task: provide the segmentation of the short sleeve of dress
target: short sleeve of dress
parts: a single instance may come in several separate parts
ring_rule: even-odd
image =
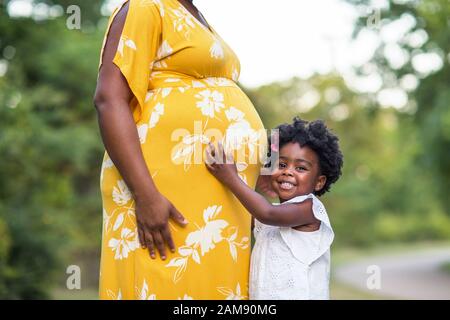
[[[114,64],[118,67],[125,78],[137,101],[139,107],[134,111],[139,113],[134,115],[135,119],[140,117],[148,89],[151,71],[161,41],[162,27],[161,15],[156,3],[149,0],[128,0],[113,12],[110,19],[105,37],[104,45],[111,25],[115,17],[122,7],[128,2],[128,11],[117,49],[113,61]],[[100,59],[100,67],[102,62]]]
[[[334,239],[334,232],[331,225],[327,212],[323,204],[316,196],[311,193],[311,194],[296,197],[287,201],[283,203],[300,203],[308,199],[312,199],[312,210],[314,215],[317,219],[321,221],[321,226],[320,230],[321,236],[318,250],[315,255],[311,256],[311,261],[308,263],[311,263],[319,257],[323,255],[330,247]],[[292,235],[292,228],[281,228],[282,232],[282,235],[289,244],[288,236]],[[294,251],[298,249],[296,247]],[[301,254],[297,255],[301,257]]]
[[[256,219],[255,218],[253,233],[255,238],[259,238],[258,237],[264,228],[266,226],[260,222]]]
[[[312,199],[313,200],[312,209],[314,216],[323,223],[324,223],[327,228],[331,231],[332,231],[331,223],[330,222],[325,207],[321,201],[315,196],[312,193],[310,194],[296,197],[289,200],[284,203],[300,203],[308,199]]]

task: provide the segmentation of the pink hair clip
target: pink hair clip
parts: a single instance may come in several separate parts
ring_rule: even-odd
[[[278,144],[272,143],[271,146],[271,151],[276,152],[280,151],[278,149]]]
[[[278,134],[273,134],[271,137],[271,151],[275,152],[279,152],[279,138]]]

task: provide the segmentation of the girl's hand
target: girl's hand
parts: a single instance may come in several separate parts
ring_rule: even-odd
[[[274,190],[271,184],[271,176],[269,175],[260,175],[257,180],[256,186],[256,190],[265,196],[269,198],[277,198],[277,194]]]
[[[220,141],[218,142],[218,146],[217,150],[211,142],[206,149],[206,157],[205,162],[206,166],[210,173],[214,175],[217,179],[226,185],[228,185],[236,178],[238,178],[238,173],[237,168],[234,162],[232,155],[227,155]]]
[[[155,248],[159,251],[160,256],[162,260],[166,260],[166,244],[172,252],[175,252],[175,247],[169,227],[169,220],[170,218],[183,227],[189,222],[184,217],[165,196],[159,193],[151,196],[146,196],[141,199],[137,198],[135,208],[136,210],[137,226],[140,245],[144,248],[148,248],[151,258],[156,259]]]

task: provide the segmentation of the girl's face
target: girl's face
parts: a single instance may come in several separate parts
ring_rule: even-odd
[[[320,174],[319,160],[317,154],[308,146],[301,147],[298,143],[291,142],[284,145],[280,150],[279,155],[279,159],[271,176],[272,187],[279,197],[281,203],[300,195],[304,195],[318,191],[323,187],[326,181],[326,176]]]

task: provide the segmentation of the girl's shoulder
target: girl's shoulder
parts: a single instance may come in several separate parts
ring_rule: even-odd
[[[333,232],[327,211],[324,205],[320,199],[316,197],[313,193],[310,193],[310,194],[298,196],[288,200],[282,203],[283,204],[292,203],[299,203],[303,202],[308,199],[312,199],[312,210],[315,217],[319,220],[326,226],[329,231]],[[272,203],[275,205],[282,205],[278,203],[277,203]]]
[[[304,201],[308,199],[313,199],[313,203],[315,201],[322,202],[312,193],[305,195],[301,195],[288,200],[283,203],[283,204],[288,203],[299,203]]]

